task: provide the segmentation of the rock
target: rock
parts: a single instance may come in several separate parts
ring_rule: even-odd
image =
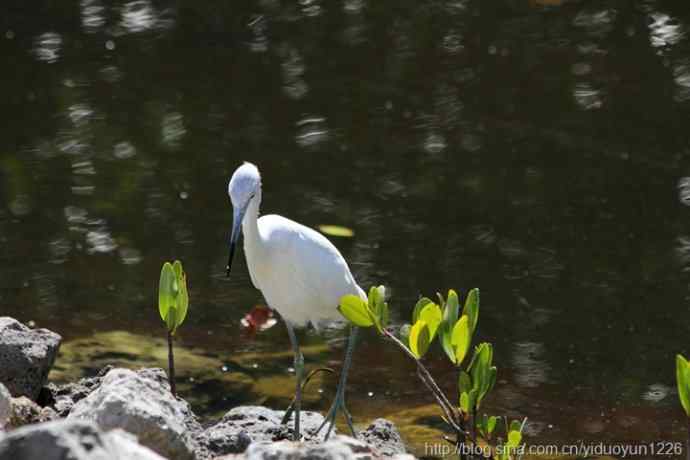
[[[53,408],[60,417],[66,417],[75,404],[86,397],[99,387],[103,378],[114,367],[110,366],[106,366],[98,372],[97,376],[83,378],[75,382],[59,385],[51,383],[47,384],[42,390],[38,399],[38,403],[43,406],[49,406]]]
[[[0,430],[4,430],[9,423],[12,414],[11,407],[11,395],[8,389],[0,382]]]
[[[252,443],[244,454],[244,460],[293,460],[297,459],[320,460],[369,460],[379,457],[378,453],[365,443],[347,436],[338,435],[326,442],[318,444],[300,443],[285,441],[270,443]],[[398,460],[414,459],[414,457],[406,455],[397,455],[391,458]]]
[[[6,428],[18,428],[27,425],[49,421],[58,418],[54,410],[48,407],[42,408],[25,396],[17,398],[12,398],[10,404],[10,418]]]
[[[137,436],[140,443],[165,456],[177,460],[194,459],[193,452],[198,449],[193,437],[201,428],[187,403],[172,396],[163,369],[144,369],[138,372],[117,368],[109,371],[103,378],[99,387],[75,404],[69,414],[67,419],[82,419],[95,421],[103,430],[121,428]],[[198,455],[203,458],[203,448]]]
[[[33,400],[37,398],[57,355],[61,339],[59,335],[46,329],[32,329],[9,317],[0,317],[0,382],[4,383],[7,388],[13,396],[26,396]]]
[[[26,427],[18,429],[4,436],[0,435],[0,460],[31,460],[35,459],[48,460],[166,460],[147,448],[138,444],[135,437],[121,430],[114,430],[103,434],[94,422],[61,420]]]
[[[288,440],[292,438],[293,416],[287,426],[280,423],[285,412],[272,410],[261,406],[241,406],[232,409],[216,424],[206,429],[197,436],[197,442],[216,455],[221,455],[244,452],[250,443]],[[301,411],[301,431],[307,442],[311,441],[314,433],[324,420],[323,416],[317,412]],[[321,439],[314,439],[315,442]]]
[[[380,418],[375,420],[364,430],[359,433],[358,438],[374,448],[380,455],[389,456],[406,453],[405,446],[397,429],[393,423],[385,419]]]

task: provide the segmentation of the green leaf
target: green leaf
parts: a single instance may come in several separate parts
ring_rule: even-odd
[[[372,312],[376,312],[380,304],[382,304],[385,299],[385,287],[381,285],[379,286],[371,286],[368,297],[368,306]]]
[[[495,416],[490,416],[487,421],[486,428],[488,435],[492,434],[496,426],[497,422],[497,417]]]
[[[482,343],[475,348],[475,354],[470,365],[470,372],[473,384],[473,388],[477,390],[477,408],[479,406],[484,397],[493,385],[494,385],[497,371],[492,365],[493,349],[492,345],[488,343]]]
[[[522,431],[522,423],[518,420],[514,420],[510,422],[510,427],[509,431],[513,431],[520,432]]]
[[[442,296],[438,294],[443,310],[443,319],[438,330],[439,340],[444,351],[452,363],[458,365],[455,348],[452,344],[452,332],[458,318],[459,310],[459,303],[457,293],[453,290],[449,290],[447,302],[444,300]]]
[[[430,344],[430,337],[428,325],[422,320],[418,320],[412,327],[410,331],[409,340],[410,350],[419,360],[427,352]]]
[[[175,317],[174,310],[176,302],[177,292],[177,282],[175,272],[172,265],[168,262],[165,262],[161,270],[159,285],[159,313],[162,319],[166,324],[169,331],[174,330],[175,324]]]
[[[388,318],[388,308],[385,302],[385,287],[381,285],[377,287],[372,287],[369,292],[367,303],[368,308],[374,324],[379,332],[382,333],[387,324]]]
[[[361,327],[370,327],[374,325],[374,322],[370,313],[366,302],[359,297],[354,295],[345,295],[340,300],[340,304],[337,308],[343,316],[354,325]]]
[[[676,376],[678,393],[681,404],[687,416],[690,417],[690,368],[687,360],[681,355],[677,353],[676,360]]]
[[[486,433],[486,427],[487,417],[485,413],[483,417],[477,417],[475,424],[475,427],[479,434],[485,439],[487,438]]]
[[[178,280],[183,277],[184,272],[183,271],[181,262],[179,260],[175,260],[172,266],[176,277]]]
[[[479,389],[479,393],[477,401],[477,407],[481,407],[480,406],[485,396],[490,392],[493,387],[495,383],[497,373],[497,369],[495,366],[491,366],[488,371],[486,375],[487,380],[483,386]]]
[[[322,233],[333,236],[342,237],[354,237],[354,231],[347,227],[335,225],[319,225],[318,228]]]
[[[461,370],[459,374],[458,383],[458,390],[460,394],[463,392],[469,392],[472,387],[472,382],[469,374],[465,371]]]
[[[178,294],[176,298],[175,307],[174,327],[171,332],[174,334],[184,321],[187,315],[188,309],[189,299],[186,281],[186,275],[179,260],[176,260],[172,266],[176,276],[176,282],[178,289]]]
[[[465,413],[469,413],[470,411],[470,404],[469,393],[467,392],[462,392],[460,396],[460,407],[461,411]]]
[[[516,448],[519,446],[522,436],[521,432],[519,431],[511,430],[508,434],[508,440],[507,444],[509,448]]]
[[[486,395],[492,390],[495,384],[497,375],[497,370],[496,366],[490,366],[487,377],[487,385],[483,389],[481,396],[480,394],[479,402],[481,402]]]
[[[464,305],[463,314],[468,316],[470,320],[470,329],[472,333],[475,331],[478,320],[479,308],[479,290],[475,288],[469,292]]]
[[[428,304],[433,303],[430,299],[426,297],[421,297],[417,302],[413,310],[412,320],[412,324],[416,323],[419,318],[419,314],[424,307]]]
[[[455,354],[455,362],[458,366],[462,363],[470,347],[471,333],[469,323],[469,318],[465,315],[463,315],[453,328],[451,335],[451,345],[453,346]]]
[[[382,328],[386,328],[389,323],[389,310],[387,302],[383,302],[381,308],[381,324]]]
[[[453,325],[457,322],[459,315],[459,299],[457,294],[454,290],[450,289],[448,293],[448,297],[444,309],[443,320]]]
[[[436,294],[438,299],[439,299],[439,304],[443,310],[444,308],[445,310],[446,301],[442,295],[442,294],[437,292]]]
[[[443,320],[439,326],[438,330],[439,340],[444,351],[450,360],[453,364],[457,364],[455,354],[455,350],[451,343],[451,338],[453,325]]]
[[[436,303],[431,302],[423,307],[419,313],[417,320],[421,320],[427,323],[427,325],[429,328],[430,342],[433,342],[442,319],[442,313],[440,308]]]
[[[476,410],[478,408],[476,407],[477,393],[478,393],[476,388],[474,388],[468,392],[469,398],[470,407],[470,411]]]

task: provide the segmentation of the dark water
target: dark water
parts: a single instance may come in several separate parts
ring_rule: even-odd
[[[9,0],[0,5],[0,313],[58,330],[66,339],[61,369],[84,374],[93,371],[91,358],[71,361],[69,344],[106,342],[102,333],[127,330],[129,339],[114,338],[112,348],[132,341],[132,350],[103,350],[103,361],[127,357],[135,364],[149,362],[142,343],[163,335],[155,304],[161,261],[180,257],[189,273],[192,308],[177,345],[229,364],[193,378],[186,390],[198,412],[211,416],[237,404],[260,401],[282,408],[290,358],[270,354],[289,347],[282,323],[252,338],[240,331],[239,318],[262,298],[252,287],[242,259],[231,279],[223,277],[231,212],[225,189],[230,174],[243,159],[257,163],[264,177],[263,211],[285,215],[309,225],[336,224],[354,228],[354,239],[333,238],[363,287],[382,282],[391,287],[395,321],[406,321],[417,296],[452,289],[482,289],[481,338],[495,342],[499,381],[486,411],[528,418],[529,443],[660,441],[682,438],[685,426],[674,388],[674,353],[689,353],[690,196],[690,4],[682,1],[365,1],[209,1]],[[402,354],[369,332],[360,345],[349,392],[350,407],[359,423],[384,415],[404,424],[403,435],[422,454],[424,442],[437,442],[439,418]],[[307,357],[309,367],[340,362],[344,333],[333,329],[321,335],[306,331],[301,340],[321,351]],[[279,376],[281,383],[258,390],[224,381],[218,375],[240,372],[254,382]],[[451,392],[455,378],[439,353],[433,353],[429,366]],[[307,407],[327,408],[335,383],[329,378]]]

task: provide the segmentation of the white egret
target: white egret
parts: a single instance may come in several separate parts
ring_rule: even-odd
[[[357,295],[366,300],[366,294],[356,283],[345,260],[333,244],[321,233],[279,215],[267,215],[258,217],[262,194],[260,173],[254,164],[245,162],[234,173],[229,183],[228,191],[233,207],[233,221],[227,270],[229,276],[235,247],[241,231],[244,235],[244,251],[249,272],[253,285],[261,291],[269,306],[278,311],[285,321],[294,354],[294,366],[297,379],[294,412],[294,440],[300,440],[301,385],[304,361],[297,340],[294,329],[312,323],[340,318],[337,308],[341,297],[348,294]],[[351,431],[355,435],[350,414],[345,405],[345,386],[355,344],[357,328],[353,327],[349,339],[335,398],[323,423],[317,433],[328,423],[326,440],[334,425],[338,409],[342,410]]]

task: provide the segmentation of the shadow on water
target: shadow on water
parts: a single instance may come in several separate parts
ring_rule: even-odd
[[[251,285],[241,257],[231,280],[223,275],[231,213],[225,190],[229,175],[242,159],[257,162],[264,176],[264,208],[310,225],[335,224],[354,228],[355,238],[335,240],[362,286],[383,282],[391,287],[396,321],[405,321],[417,296],[440,290],[482,288],[481,335],[495,343],[500,380],[486,411],[529,417],[530,443],[680,439],[684,425],[674,390],[674,353],[689,353],[688,289],[690,176],[690,5],[669,0],[584,2],[551,0],[497,1],[299,1],[79,0],[21,2],[12,0],[0,6],[0,114],[0,245],[2,314],[56,329],[67,341],[54,378],[81,375],[94,364],[69,353],[85,340],[104,345],[107,360],[133,365],[162,365],[153,357],[165,351],[150,333],[161,329],[154,304],[160,261],[180,257],[188,273],[192,306],[179,345],[190,352],[187,374],[180,354],[181,373],[200,413],[210,416],[241,403],[287,404],[290,359],[272,356],[289,345],[280,325],[250,339],[240,333],[239,320],[261,298]],[[366,335],[356,358],[349,399],[359,421],[385,415],[403,424],[403,432],[419,453],[438,436],[436,413],[403,357],[372,335]],[[312,355],[310,365],[338,365],[343,348],[341,331],[305,335],[307,346],[326,348]],[[429,364],[450,392],[455,380],[438,354]],[[325,410],[335,382],[323,381],[324,393],[314,393],[307,406]],[[149,344],[129,350],[111,336],[127,330],[129,342]],[[226,364],[250,366],[231,372],[221,370]]]

